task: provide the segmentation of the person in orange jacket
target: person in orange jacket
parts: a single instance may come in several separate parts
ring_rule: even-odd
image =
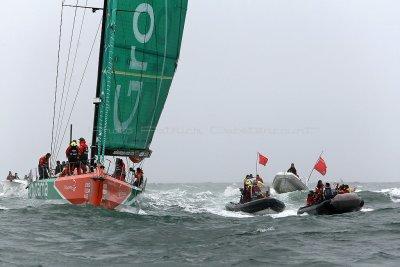
[[[79,164],[79,149],[77,144],[75,140],[73,140],[69,146],[66,151],[66,156],[68,160],[69,164],[69,175],[73,175],[76,169],[79,176],[81,174],[81,170]]]
[[[39,175],[39,179],[45,179],[49,178],[49,170],[50,172],[49,164],[49,160],[52,154],[48,153],[47,154],[43,156],[39,159],[38,168]]]
[[[89,149],[84,138],[80,138],[79,141],[79,154],[80,168],[84,174],[87,172],[88,161],[89,159]]]

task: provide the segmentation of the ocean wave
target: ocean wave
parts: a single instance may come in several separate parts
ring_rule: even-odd
[[[391,188],[387,189],[382,189],[374,192],[381,193],[382,193],[390,197],[391,201],[396,203],[400,203],[400,188]]]
[[[232,185],[225,188],[224,192],[212,192],[209,190],[194,192],[181,188],[177,188],[163,191],[161,190],[148,190],[143,197],[142,202],[154,212],[158,210],[163,211],[176,209],[177,208],[189,213],[196,214],[203,213],[207,213],[225,217],[241,218],[252,217],[252,215],[241,213],[227,211],[225,208],[225,204],[230,201],[232,201],[240,196],[240,191]]]
[[[264,233],[272,231],[276,230],[275,229],[274,227],[270,227],[266,228],[259,228],[255,231],[259,233]]]
[[[364,206],[361,210],[361,212],[370,212],[375,210],[371,208],[365,208]]]
[[[146,211],[156,215],[158,212],[161,216],[167,212],[172,213],[182,211],[193,214],[201,214],[203,213],[215,215],[223,217],[238,218],[247,218],[260,215],[264,216],[268,216],[272,218],[280,218],[292,216],[297,216],[297,211],[304,201],[304,192],[296,192],[278,195],[276,197],[287,204],[287,209],[281,213],[277,214],[274,212],[261,212],[258,214],[251,214],[240,212],[227,211],[225,205],[230,202],[237,202],[240,197],[240,191],[237,184],[231,184],[217,191],[211,189],[209,190],[204,190],[204,188],[197,188],[197,190],[188,190],[184,187],[180,187],[166,190],[147,190],[142,200],[143,204],[142,208]],[[145,207],[149,208],[147,211]]]
[[[236,184],[232,185],[230,185],[226,187],[223,193],[224,196],[227,197],[240,197],[240,191]]]
[[[27,198],[28,196],[28,191],[25,184],[16,183],[12,183],[8,181],[1,181],[0,184],[0,197],[6,198],[10,197]]]
[[[297,213],[297,209],[286,209],[280,213],[272,214],[268,215],[271,217],[275,219],[278,218],[283,218],[293,216],[298,216]]]

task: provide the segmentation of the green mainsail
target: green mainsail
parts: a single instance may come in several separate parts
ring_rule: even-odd
[[[106,14],[103,37],[104,41],[103,57],[101,72],[100,97],[101,101],[98,107],[96,137],[97,151],[100,161],[106,155],[149,157],[151,153],[149,147],[168,95],[169,90],[175,73],[179,56],[187,8],[188,0],[108,0],[105,9]]]

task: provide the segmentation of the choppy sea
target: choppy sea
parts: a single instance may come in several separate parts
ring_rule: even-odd
[[[140,208],[117,211],[111,211],[90,207],[73,206],[49,201],[32,200],[28,199],[26,190],[22,187],[10,186],[8,182],[0,182],[0,266],[122,266],[143,265],[234,265],[243,266],[254,265],[345,266],[400,266],[400,183],[381,183],[353,184],[366,203],[362,211],[348,214],[325,216],[296,215],[297,209],[303,206],[306,192],[298,192],[275,195],[287,205],[286,211],[279,214],[271,214],[260,216],[225,211],[224,207],[227,202],[238,200],[240,183],[234,184],[148,184],[147,190],[140,198]]]

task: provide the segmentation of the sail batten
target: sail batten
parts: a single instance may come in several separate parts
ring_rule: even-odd
[[[103,57],[101,76],[101,99],[97,124],[97,137],[98,155],[101,160],[104,155],[121,155],[147,157],[151,155],[149,148],[169,92],[170,87],[175,73],[180,50],[188,0],[108,0],[107,5],[107,13]]]
[[[173,78],[173,76],[164,76],[156,75],[146,74],[134,72],[116,71],[113,72],[117,75],[125,76],[142,77],[140,78],[156,79],[172,80]]]

